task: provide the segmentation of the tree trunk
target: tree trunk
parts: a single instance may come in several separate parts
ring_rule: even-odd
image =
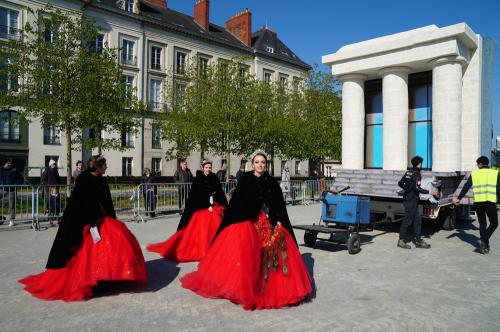
[[[67,194],[69,198],[71,191],[69,190],[72,180],[72,143],[71,128],[68,126],[66,126],[65,134],[66,136],[66,155],[67,163],[66,167],[67,175]]]

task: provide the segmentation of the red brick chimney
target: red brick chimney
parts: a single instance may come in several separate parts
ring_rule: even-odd
[[[232,33],[239,39],[248,46],[251,47],[252,34],[252,30],[251,23],[252,23],[250,10],[247,8],[246,10],[235,15],[229,19],[226,23],[226,28]]]
[[[206,30],[210,29],[209,28],[209,0],[196,0],[194,7],[194,18],[195,22],[201,26]]]

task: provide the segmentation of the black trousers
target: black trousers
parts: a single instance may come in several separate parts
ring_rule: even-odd
[[[418,203],[419,201],[417,197],[416,199],[407,200],[403,201],[405,212],[405,216],[403,222],[401,223],[400,230],[399,239],[405,239],[407,231],[410,225],[414,224],[413,225],[414,236],[417,241],[420,241],[421,231],[421,225],[422,221],[418,209]]]
[[[487,249],[489,246],[489,240],[491,236],[498,226],[498,215],[496,205],[496,203],[490,202],[479,202],[474,204],[480,227],[480,238],[485,244]],[[487,226],[486,215],[489,221],[489,226]]]

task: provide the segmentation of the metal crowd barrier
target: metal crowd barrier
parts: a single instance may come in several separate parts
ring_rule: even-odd
[[[30,224],[34,230],[39,230],[41,225],[50,226],[58,223],[67,204],[73,186],[61,185],[43,185],[39,186],[23,185],[14,185],[12,186],[0,186],[0,229],[8,227],[11,222],[15,225],[23,225]],[[138,185],[126,184],[109,184],[113,202],[118,219],[125,221],[135,221],[139,222],[160,215],[180,212],[184,210],[191,186],[189,183],[150,183]],[[331,188],[334,180],[292,180],[280,183],[285,201],[289,204],[308,204],[320,201],[322,191]],[[229,201],[238,182],[234,181],[222,182],[222,187]]]

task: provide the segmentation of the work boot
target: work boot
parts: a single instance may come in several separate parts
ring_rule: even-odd
[[[416,248],[419,248],[428,249],[432,246],[424,241],[425,240],[420,239],[418,240],[416,240],[415,244]]]
[[[398,244],[397,242],[397,247],[399,247],[405,249],[411,249],[411,246],[406,243],[403,239],[399,239]]]

